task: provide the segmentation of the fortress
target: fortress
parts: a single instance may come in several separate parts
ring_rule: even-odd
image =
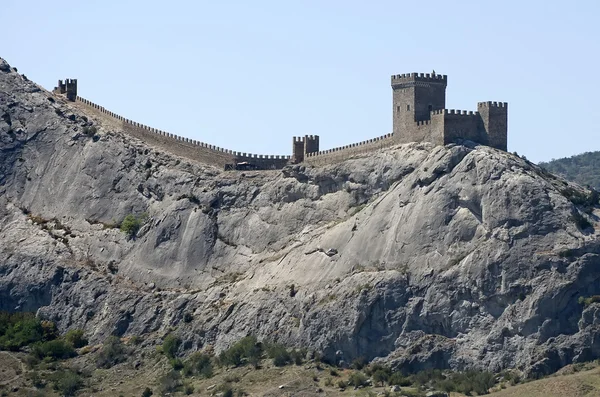
[[[397,144],[422,141],[443,145],[467,140],[507,151],[507,132],[508,104],[504,102],[480,102],[477,106],[477,111],[449,110],[445,108],[447,75],[410,73],[391,76],[391,85],[393,93],[393,133],[361,142],[323,151],[319,151],[319,136],[309,135],[302,137],[293,137],[291,155],[259,155],[232,151],[155,129],[127,119],[77,95],[77,79],[60,80],[52,92],[65,96],[67,100],[73,102],[89,111],[107,116],[120,123],[123,131],[144,141],[149,144],[157,146],[186,158],[222,167],[227,170],[253,169],[257,170],[280,169],[289,164],[307,163],[317,165],[321,165],[343,160],[357,154],[369,152]]]

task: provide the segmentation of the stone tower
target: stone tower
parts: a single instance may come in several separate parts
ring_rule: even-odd
[[[408,73],[410,74],[392,75],[391,83],[393,91],[393,133],[398,134],[412,130],[415,122],[430,120],[430,112],[433,110],[440,110],[445,108],[445,94],[447,83],[447,75]]]
[[[304,159],[308,153],[315,153],[319,151],[319,135],[306,135],[303,137],[293,137],[293,152],[291,160],[292,163],[299,163],[304,161]]]
[[[478,102],[478,109],[482,122],[482,134],[485,138],[482,140],[487,141],[486,144],[495,148],[502,150],[507,151],[507,132],[508,110],[508,103],[504,102]]]
[[[54,88],[54,92],[60,94],[65,94],[69,101],[76,101],[77,95],[77,79],[66,79],[65,81],[61,80],[58,80],[58,86]]]

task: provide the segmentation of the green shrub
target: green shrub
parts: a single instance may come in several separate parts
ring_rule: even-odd
[[[354,369],[358,370],[362,370],[367,364],[367,360],[363,357],[358,357],[353,360],[351,366]]]
[[[268,346],[267,353],[269,357],[273,359],[273,364],[276,366],[284,366],[288,364],[291,360],[290,354],[284,346],[280,344],[272,344]]]
[[[88,340],[84,337],[84,331],[80,329],[72,329],[74,330],[69,330],[64,336],[65,340],[71,344],[74,348],[80,348],[85,346],[88,344]]]
[[[66,371],[61,371],[54,373],[51,377],[53,384],[54,389],[60,392],[64,396],[70,397],[71,396],[75,396],[77,391],[83,386],[83,381],[82,377],[73,371],[68,370]]]
[[[291,361],[296,365],[302,365],[306,356],[306,352],[307,353],[305,349],[295,350],[297,349],[292,349],[290,352]]]
[[[183,371],[184,375],[189,376],[193,375],[197,375],[201,376],[205,378],[211,378],[213,375],[213,370],[211,358],[208,354],[198,352],[193,354],[192,354],[184,364]]]
[[[54,323],[46,322],[48,330],[43,327],[41,321],[35,317],[33,313],[14,313],[0,312],[0,349],[7,350],[11,350],[15,351],[24,346],[40,341],[53,339],[56,335],[56,331]]]
[[[337,382],[337,386],[341,389],[343,389],[347,388],[348,384],[348,383],[342,380],[340,380]]]
[[[594,303],[600,302],[600,295],[592,295],[594,296],[586,297],[588,298],[581,296],[578,299],[578,303],[586,306],[586,307]]]
[[[186,384],[184,387],[184,392],[186,395],[190,395],[193,394],[194,390],[194,386],[191,384]]]
[[[31,371],[28,375],[28,377],[34,387],[40,389],[45,388],[46,384],[44,380],[40,375],[38,371]]]
[[[134,345],[138,345],[142,342],[142,338],[141,337],[137,335],[133,335],[129,340],[129,342],[128,344]]]
[[[411,386],[412,383],[411,383],[410,379],[404,376],[403,376],[401,372],[394,372],[390,377],[388,381],[390,385],[396,385],[404,387]]]
[[[167,335],[163,341],[162,350],[165,355],[170,359],[174,359],[178,349],[181,343],[181,340],[177,337],[173,335],[169,334],[170,335]]]
[[[468,395],[472,393],[477,393],[477,395],[489,394],[489,389],[495,385],[495,377],[491,372],[471,371],[452,373],[443,379],[437,380],[434,382],[434,386],[439,389],[449,392],[456,392]]]
[[[338,377],[339,375],[339,374],[336,369],[332,368],[331,367],[330,372],[329,370],[331,376]]]
[[[246,362],[252,364],[256,367],[258,364],[262,355],[262,349],[255,336],[249,336],[247,337],[243,338],[228,349],[219,355],[219,360],[222,365],[235,366],[239,366]]]
[[[360,387],[366,385],[367,381],[367,377],[361,372],[355,371],[349,376],[348,380],[348,384],[355,387]]]
[[[159,379],[159,387],[161,394],[173,393],[182,389],[183,383],[181,379],[181,376],[179,372],[173,370],[163,376]]]
[[[118,337],[114,336],[109,336],[105,341],[102,348],[98,354],[96,362],[99,368],[109,368],[117,364],[125,361],[128,353],[126,348]]]
[[[174,370],[180,370],[185,367],[181,359],[177,358],[174,358],[169,360],[170,364]]]
[[[324,385],[329,387],[333,386],[333,379],[330,377],[329,377],[325,379],[324,384]]]
[[[381,386],[384,386],[384,383],[388,381],[390,377],[390,376],[387,371],[386,371],[382,369],[377,369],[372,375],[373,381],[376,383],[380,383]]]
[[[131,238],[135,236],[139,230],[141,226],[147,219],[147,214],[143,214],[138,217],[134,216],[136,215],[128,214],[121,223],[120,230],[125,233]]]
[[[46,359],[57,360],[61,359],[65,359],[76,356],[76,354],[72,345],[68,342],[62,339],[57,339],[51,341],[43,342],[39,342],[33,345],[32,354],[41,360]]]

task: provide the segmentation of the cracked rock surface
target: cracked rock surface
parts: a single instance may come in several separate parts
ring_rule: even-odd
[[[277,171],[227,172],[158,150],[128,136],[94,112],[48,92],[23,77],[0,58],[0,310],[35,310],[64,329],[80,327],[94,343],[110,335],[145,335],[145,344],[157,343],[172,326],[183,341],[180,354],[211,345],[218,351],[247,334],[323,352],[328,359],[379,358],[413,371],[425,368],[518,368],[530,374],[548,374],[567,364],[600,357],[600,304],[581,305],[577,298],[600,295],[600,248],[596,233],[598,217],[592,192],[548,174],[520,157],[486,147],[472,145],[437,147],[423,142],[401,145],[323,167],[296,165]],[[130,213],[144,219],[132,238],[114,227]]]

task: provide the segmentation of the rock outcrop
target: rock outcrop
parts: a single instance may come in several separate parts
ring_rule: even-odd
[[[156,342],[168,332],[176,332],[184,341],[180,353],[212,345],[218,350],[247,334],[323,352],[328,359],[349,362],[358,357],[381,358],[412,371],[427,368],[519,368],[533,375],[551,373],[566,364],[600,357],[600,305],[579,303],[579,298],[600,295],[600,246],[597,239],[597,197],[591,192],[547,173],[522,158],[497,150],[470,144],[439,147],[424,143],[402,145],[322,167],[290,166],[281,171],[228,172],[171,155],[124,134],[106,120],[35,85],[0,59],[0,309],[37,311],[63,328],[82,327],[93,342],[110,335],[144,335],[146,345]],[[130,213],[143,219],[141,227],[131,237],[114,227]]]

